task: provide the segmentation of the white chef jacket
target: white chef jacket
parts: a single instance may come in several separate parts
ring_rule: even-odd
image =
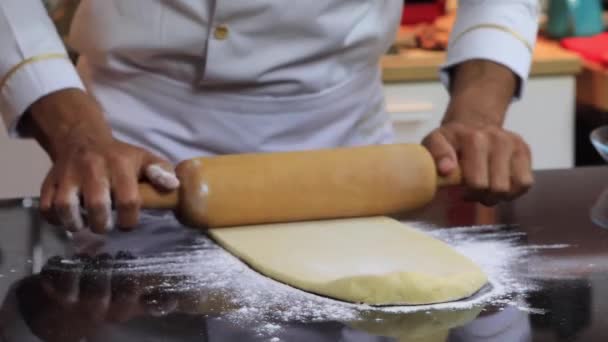
[[[146,147],[175,161],[203,154],[302,149],[391,142],[392,132],[389,118],[385,111],[378,60],[391,44],[400,19],[403,2],[399,0],[326,0],[304,1],[256,0],[83,0],[73,22],[70,43],[81,55],[77,71],[65,56],[65,50],[40,0],[1,0],[0,6],[0,111],[13,133],[19,118],[34,101],[51,92],[67,88],[87,88],[100,102],[116,136],[131,143]],[[507,66],[524,81],[528,75],[537,28],[538,5],[536,0],[462,0],[441,81],[448,83],[447,68],[463,61],[480,58],[492,60]]]

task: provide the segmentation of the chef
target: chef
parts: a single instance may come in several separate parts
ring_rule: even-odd
[[[115,225],[126,230],[137,226],[140,203],[137,187],[138,180],[145,180],[162,189],[175,189],[179,184],[171,166],[181,160],[203,155],[312,149],[328,147],[391,143],[393,138],[390,119],[385,111],[378,60],[391,44],[398,27],[403,4],[402,0],[319,0],[311,1],[247,0],[82,0],[73,22],[69,40],[80,56],[75,69],[40,0],[1,0],[0,5],[0,111],[13,135],[33,135],[48,153],[54,164],[41,188],[41,208],[46,217],[75,232],[85,227],[79,208],[86,208],[90,230],[102,234]],[[510,0],[498,1],[462,0],[441,78],[452,96],[442,123],[422,141],[434,157],[440,174],[448,175],[460,167],[469,197],[489,205],[521,195],[533,182],[529,149],[520,136],[501,128],[510,102],[523,94],[537,30],[538,5],[536,0]],[[114,204],[117,212],[115,223],[110,212]]]

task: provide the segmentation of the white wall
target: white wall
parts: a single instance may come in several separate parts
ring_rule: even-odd
[[[46,154],[35,141],[27,139],[9,139],[2,121],[0,119],[0,199],[7,199],[25,197],[38,196],[41,183],[50,167],[50,162]]]
[[[0,117],[0,143],[7,138],[7,135],[5,127],[2,119]]]

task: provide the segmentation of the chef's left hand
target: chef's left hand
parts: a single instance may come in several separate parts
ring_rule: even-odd
[[[453,80],[451,92],[451,100],[441,126],[428,135],[423,142],[435,160],[439,175],[446,176],[459,169],[462,174],[462,181],[467,190],[465,195],[466,199],[478,201],[486,205],[493,205],[505,200],[511,200],[525,193],[533,183],[530,149],[524,140],[518,135],[502,128],[506,112],[517,86],[517,80],[513,73],[505,67],[489,61],[476,60],[460,64],[453,72]]]
[[[427,136],[423,142],[435,160],[439,175],[446,176],[460,168],[462,174],[463,184],[467,187],[466,199],[479,201],[486,205],[494,205],[503,200],[511,200],[525,193],[533,183],[533,178],[531,170],[531,154],[528,146],[519,135],[493,125],[475,125],[458,122],[446,122]]]

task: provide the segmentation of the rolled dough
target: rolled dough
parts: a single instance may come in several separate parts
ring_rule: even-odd
[[[487,278],[481,269],[469,259],[446,244],[398,221],[385,217],[349,219],[262,225],[242,227],[212,229],[209,234],[222,246],[261,273],[276,280],[303,290],[344,301],[374,305],[420,305],[459,300],[471,296],[486,284]]]

